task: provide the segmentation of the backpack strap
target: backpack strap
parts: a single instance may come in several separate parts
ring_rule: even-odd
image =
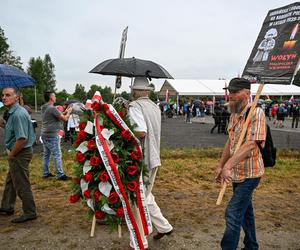
[[[260,141],[255,141],[260,150],[260,153],[263,149],[261,145],[262,142]],[[245,115],[245,120],[246,120],[249,114],[250,110],[250,108],[248,108]]]

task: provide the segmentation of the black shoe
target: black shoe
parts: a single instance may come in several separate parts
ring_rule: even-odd
[[[24,222],[37,219],[37,216],[35,215],[23,215],[19,217],[10,221],[13,223],[24,223]]]
[[[165,235],[169,235],[173,233],[173,230],[170,231],[166,233],[161,233],[159,232],[155,235],[153,237],[154,240],[158,240],[165,236]]]
[[[66,181],[71,179],[71,177],[64,175],[61,176],[56,179],[59,180]]]
[[[46,179],[47,178],[51,177],[55,177],[56,176],[51,173],[47,174],[49,175],[43,176],[42,177]]]
[[[0,214],[13,215],[14,214],[14,210],[12,209],[13,210],[8,209],[0,208]]]

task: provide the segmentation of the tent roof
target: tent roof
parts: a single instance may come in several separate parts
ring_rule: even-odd
[[[225,92],[224,89],[226,82],[228,86],[229,81],[225,80],[202,80],[180,79],[167,79],[162,86],[161,91],[166,83],[172,86],[177,93],[181,96],[183,95],[188,96],[198,96],[196,95],[203,96],[223,96]],[[300,87],[293,85],[270,84],[266,84],[264,87],[261,95],[281,96],[288,95],[300,95]],[[251,90],[253,96],[257,91],[259,84],[252,84]]]

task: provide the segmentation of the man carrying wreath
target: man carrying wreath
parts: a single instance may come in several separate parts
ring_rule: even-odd
[[[144,155],[143,163],[148,167],[148,179],[145,183],[146,189],[146,199],[152,223],[157,230],[157,234],[152,237],[157,240],[166,235],[170,235],[173,231],[173,228],[168,221],[162,214],[160,208],[159,208],[151,191],[153,187],[158,167],[161,166],[160,155],[160,146],[161,124],[161,113],[159,107],[149,99],[150,92],[153,88],[149,84],[147,77],[136,77],[132,86],[132,90],[134,101],[129,104],[128,114],[132,123],[137,125],[135,131],[142,143]],[[136,207],[133,211],[135,215],[143,242],[145,248],[148,248],[148,243],[143,231],[143,229]]]

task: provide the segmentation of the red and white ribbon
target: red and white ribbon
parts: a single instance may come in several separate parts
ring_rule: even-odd
[[[96,130],[96,143],[98,150],[111,181],[121,201],[124,211],[125,218],[130,234],[133,245],[136,250],[144,250],[143,243],[133,214],[130,205],[128,198],[124,189],[117,169],[113,160],[106,142],[102,134],[102,130],[99,123],[96,112],[94,114]]]
[[[143,182],[142,177],[142,172],[139,179],[139,187],[137,191],[137,203],[142,223],[145,236],[146,235],[147,235],[153,231],[150,215],[147,204],[146,199]],[[122,131],[126,130],[130,131],[131,134],[133,138],[133,141],[139,154],[142,155],[142,152],[139,140],[137,139],[133,133],[128,127],[127,125],[120,116],[113,106],[108,104],[109,108],[106,111],[107,116],[112,120],[115,125],[119,127]]]

